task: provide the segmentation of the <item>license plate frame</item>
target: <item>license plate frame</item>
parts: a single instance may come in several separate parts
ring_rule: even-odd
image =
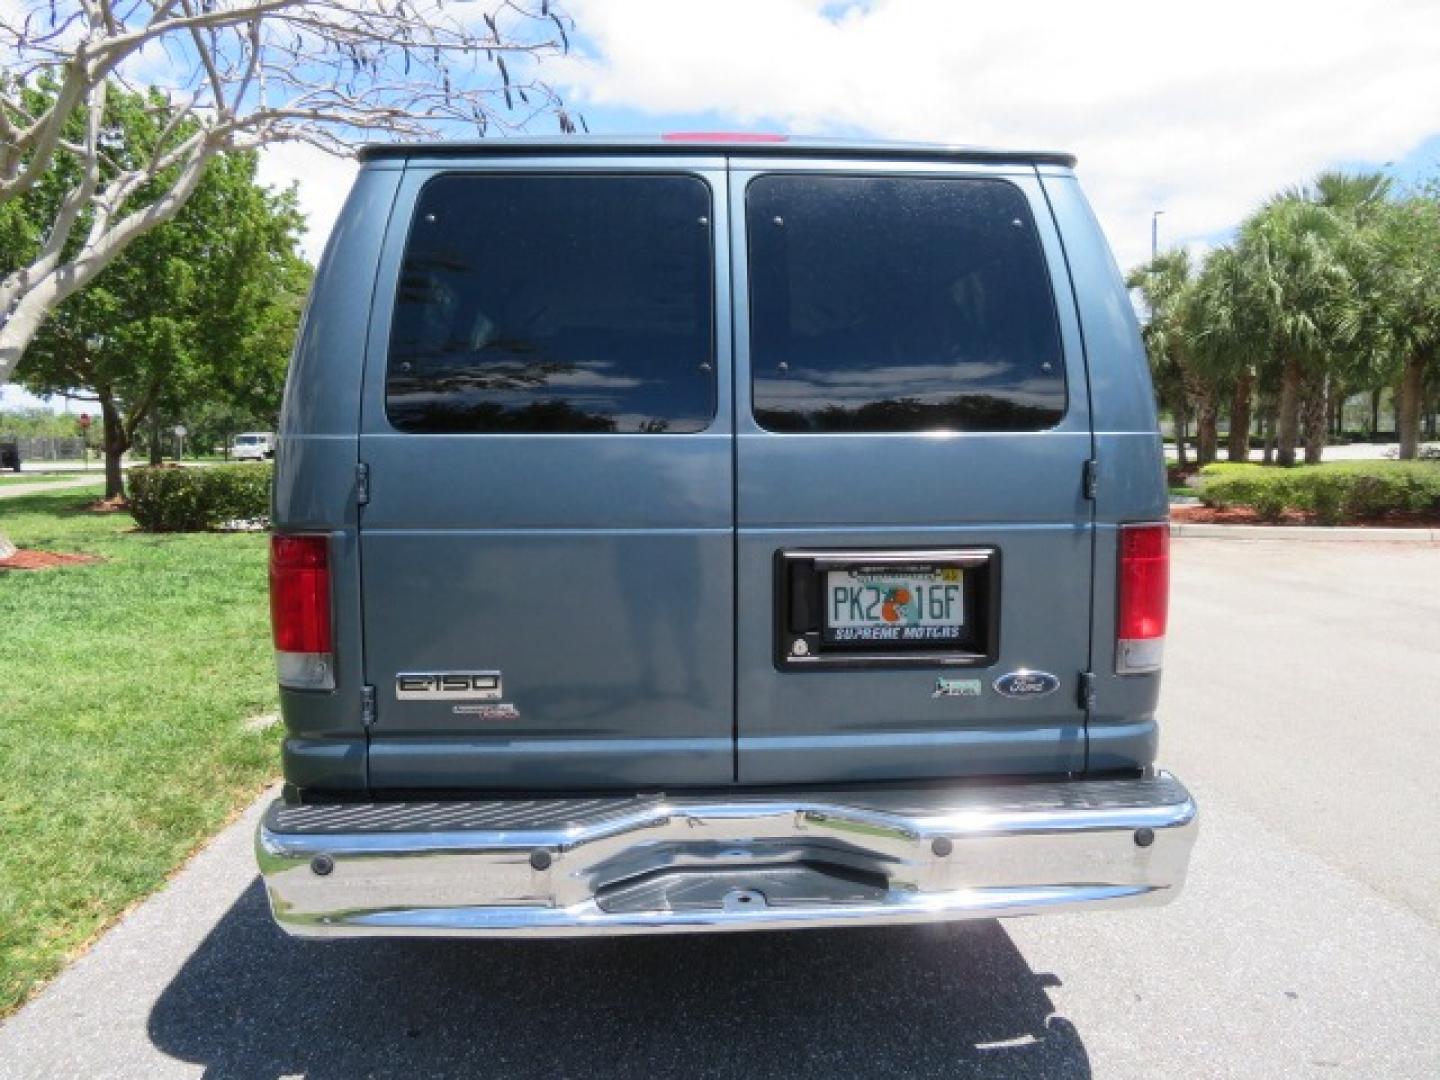
[[[777,551],[775,567],[775,665],[781,671],[873,668],[943,668],[988,666],[998,659],[1000,551],[988,547]],[[871,580],[884,586],[890,602],[920,600],[921,596],[899,597],[909,586],[905,583],[945,582],[949,570],[958,581],[961,619],[944,631],[839,633],[841,622],[827,617],[826,602],[836,600],[831,585]],[[893,626],[904,619],[904,613],[891,611],[902,618],[879,620]],[[875,594],[866,592],[866,602],[877,599]],[[925,618],[907,620],[925,624]]]

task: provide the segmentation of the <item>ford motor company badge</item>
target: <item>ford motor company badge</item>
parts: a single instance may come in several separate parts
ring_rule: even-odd
[[[993,684],[997,693],[1009,697],[1038,697],[1047,695],[1055,691],[1059,685],[1059,678],[1047,672],[1023,669],[998,677]]]

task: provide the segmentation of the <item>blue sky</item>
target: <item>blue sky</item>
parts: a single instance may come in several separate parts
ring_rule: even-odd
[[[1418,186],[1430,181],[1440,182],[1440,134],[1436,134],[1423,141],[1408,153],[1383,160],[1337,160],[1327,167],[1353,172],[1378,171],[1392,177],[1397,188],[1402,189]],[[1168,235],[1162,215],[1160,241],[1162,247],[1172,243],[1186,243],[1202,249],[1221,245],[1233,238],[1234,228],[1217,230],[1207,234],[1181,237],[1178,241]],[[1295,180],[1277,184],[1277,190],[1306,179],[1301,177]]]

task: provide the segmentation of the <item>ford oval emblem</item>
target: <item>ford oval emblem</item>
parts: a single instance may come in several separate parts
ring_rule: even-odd
[[[999,677],[992,683],[996,692],[1007,697],[1041,697],[1054,692],[1059,686],[1059,679],[1054,675],[1047,672],[1022,669]]]

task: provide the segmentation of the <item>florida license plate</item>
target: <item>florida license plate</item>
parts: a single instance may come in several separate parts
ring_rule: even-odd
[[[957,567],[913,565],[893,566],[879,565],[871,567],[859,566],[827,571],[824,607],[824,637],[831,642],[952,642],[961,638],[965,623],[963,571]]]

